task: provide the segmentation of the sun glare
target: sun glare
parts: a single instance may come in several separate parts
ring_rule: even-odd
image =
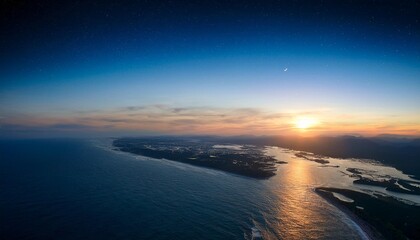
[[[299,117],[295,122],[295,127],[299,129],[307,129],[312,127],[318,123],[318,121],[316,119],[308,117]]]

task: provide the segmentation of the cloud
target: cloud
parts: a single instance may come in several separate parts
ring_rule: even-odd
[[[60,129],[67,130],[76,130],[74,129],[80,130],[89,129],[93,127],[81,124],[69,123],[71,124],[54,124],[46,126],[48,128]]]
[[[264,135],[299,133],[294,126],[294,121],[297,116],[310,115],[320,120],[321,124],[311,129],[306,130],[305,134],[312,132],[317,134],[334,133],[351,133],[355,132],[364,133],[406,133],[410,130],[415,129],[419,125],[413,124],[398,125],[397,123],[383,122],[379,118],[373,119],[364,116],[336,114],[328,110],[322,109],[310,111],[275,112],[254,108],[233,108],[197,107],[175,107],[163,104],[130,106],[107,110],[75,113],[64,116],[19,115],[5,119],[0,119],[0,127],[1,131],[18,132],[30,131],[35,132],[73,133],[78,132],[122,132],[136,133],[147,132],[167,134],[206,134],[229,135],[245,134]],[[412,134],[418,134],[418,130]]]
[[[283,114],[276,114],[252,108],[224,108],[202,107],[173,107],[169,105],[159,104],[154,105],[134,106],[130,106],[107,111],[82,112],[78,113],[74,112],[71,116],[59,116],[47,117],[43,116],[19,117],[8,119],[7,123],[34,128],[38,128],[54,130],[70,131],[97,130],[112,126],[115,129],[139,131],[155,131],[167,133],[185,133],[189,134],[200,133],[224,134],[249,133],[257,133],[268,128],[273,132],[281,125],[282,128],[286,127],[280,123],[290,116]]]
[[[141,106],[127,106],[129,107],[125,107],[120,110],[122,111],[134,111],[141,110],[145,107]]]

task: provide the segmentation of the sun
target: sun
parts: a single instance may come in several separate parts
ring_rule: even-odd
[[[295,123],[295,127],[298,129],[302,129],[302,130],[310,128],[319,123],[318,122],[316,119],[309,117],[300,117],[296,119]]]

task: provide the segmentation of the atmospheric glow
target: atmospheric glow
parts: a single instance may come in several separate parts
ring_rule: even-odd
[[[365,4],[350,4],[339,1],[331,5],[322,3],[316,11],[299,3],[285,4],[278,1],[255,1],[249,4],[218,3],[216,7],[203,7],[204,3],[178,4],[163,4],[159,1],[136,1],[130,9],[123,4],[103,5],[85,9],[83,4],[68,3],[69,7],[32,4],[16,5],[9,0],[3,18],[8,34],[2,39],[0,59],[0,137],[44,137],[144,134],[158,134],[269,135],[273,134],[286,135],[300,134],[311,135],[356,135],[371,136],[387,134],[420,136],[420,75],[419,60],[420,24],[417,11],[408,4],[393,3],[377,5],[369,11],[365,11]],[[38,6],[56,14],[39,19]],[[95,9],[91,15],[87,9]]]
[[[307,129],[312,127],[318,124],[318,121],[316,119],[309,117],[301,117],[297,119],[295,123],[295,127],[299,129]]]

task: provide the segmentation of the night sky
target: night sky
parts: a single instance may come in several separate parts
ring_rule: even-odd
[[[14,137],[155,134],[302,134],[295,127],[298,118],[312,119],[314,127],[306,130],[304,134],[353,134],[372,135],[388,133],[393,134],[420,135],[420,3],[416,1],[154,1],[1,1],[0,14],[2,35],[0,41],[0,135]]]

